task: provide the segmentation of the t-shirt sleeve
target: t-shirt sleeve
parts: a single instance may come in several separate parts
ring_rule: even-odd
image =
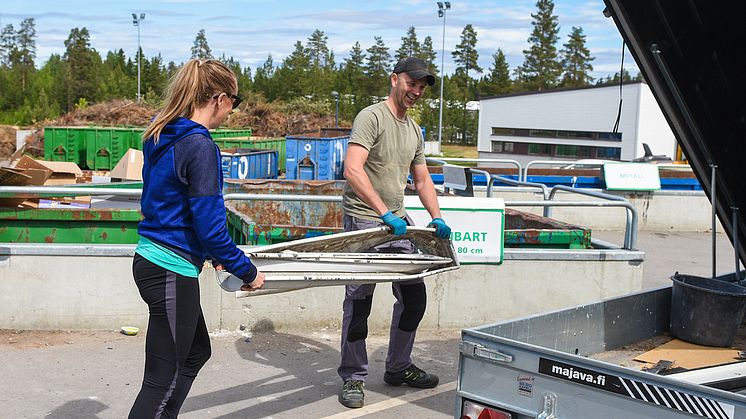
[[[368,150],[372,148],[375,142],[378,138],[378,130],[379,126],[378,119],[373,111],[363,111],[358,114],[354,121],[349,142],[361,145]]]
[[[424,149],[424,140],[422,136],[422,132],[419,126],[415,125],[416,129],[416,133],[418,140],[418,144],[416,149],[414,158],[411,164],[426,164]]]

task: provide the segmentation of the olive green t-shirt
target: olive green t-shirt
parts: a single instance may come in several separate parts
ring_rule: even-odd
[[[412,164],[425,164],[424,145],[420,127],[409,116],[402,120],[397,119],[384,101],[365,108],[355,117],[349,142],[365,147],[370,152],[363,167],[374,188],[390,211],[400,217],[407,215],[403,203],[407,178]],[[347,182],[344,189],[343,208],[345,213],[362,219],[379,220],[379,215],[357,196]]]

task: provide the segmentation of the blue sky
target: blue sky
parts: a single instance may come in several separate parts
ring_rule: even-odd
[[[146,17],[141,26],[141,45],[147,58],[161,52],[165,61],[183,62],[189,59],[191,46],[199,29],[205,28],[207,38],[214,55],[226,54],[255,69],[271,54],[276,64],[289,54],[298,39],[304,43],[316,28],[324,31],[338,63],[348,56],[351,46],[358,40],[364,49],[372,45],[374,36],[381,36],[393,55],[408,27],[414,26],[420,42],[429,35],[438,54],[437,63],[440,67],[440,54],[443,43],[443,19],[437,17],[437,6],[434,0],[402,0],[390,2],[362,0],[351,1],[213,0],[132,0],[124,1],[102,0],[97,1],[77,0],[0,0],[0,25],[13,24],[16,29],[23,18],[32,17],[36,19],[37,41],[37,64],[41,65],[51,54],[64,52],[64,41],[73,27],[87,27],[91,35],[91,45],[104,55],[107,51],[122,48],[128,56],[134,56],[137,44],[137,29],[132,24],[131,12],[145,13]],[[455,69],[450,53],[459,42],[465,24],[473,24],[478,36],[479,62],[486,72],[492,63],[492,54],[500,47],[506,55],[511,71],[523,61],[522,51],[530,46],[527,41],[532,29],[531,13],[535,12],[535,1],[511,0],[455,0],[446,15],[445,38],[445,71],[449,74]],[[595,56],[593,76],[597,78],[619,72],[622,39],[612,21],[603,16],[604,3],[600,0],[555,0],[555,10],[561,29],[559,47],[567,41],[567,36],[573,26],[583,27],[591,54]],[[624,66],[633,76],[639,71],[628,52]]]

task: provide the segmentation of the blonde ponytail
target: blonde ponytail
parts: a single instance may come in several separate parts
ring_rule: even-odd
[[[170,80],[166,89],[164,106],[148,127],[143,134],[143,140],[148,141],[151,137],[157,143],[161,133],[167,124],[179,117],[191,118],[197,108],[205,104],[216,94],[224,92],[229,94],[236,89],[236,79],[229,67],[217,60],[210,59],[208,60],[191,60],[184,64]]]

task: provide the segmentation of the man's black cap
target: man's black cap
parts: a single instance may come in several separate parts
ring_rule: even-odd
[[[414,57],[407,57],[399,60],[393,70],[393,74],[406,73],[411,77],[416,80],[427,78],[427,84],[432,87],[435,83],[435,77],[428,71],[426,62],[421,59]]]

